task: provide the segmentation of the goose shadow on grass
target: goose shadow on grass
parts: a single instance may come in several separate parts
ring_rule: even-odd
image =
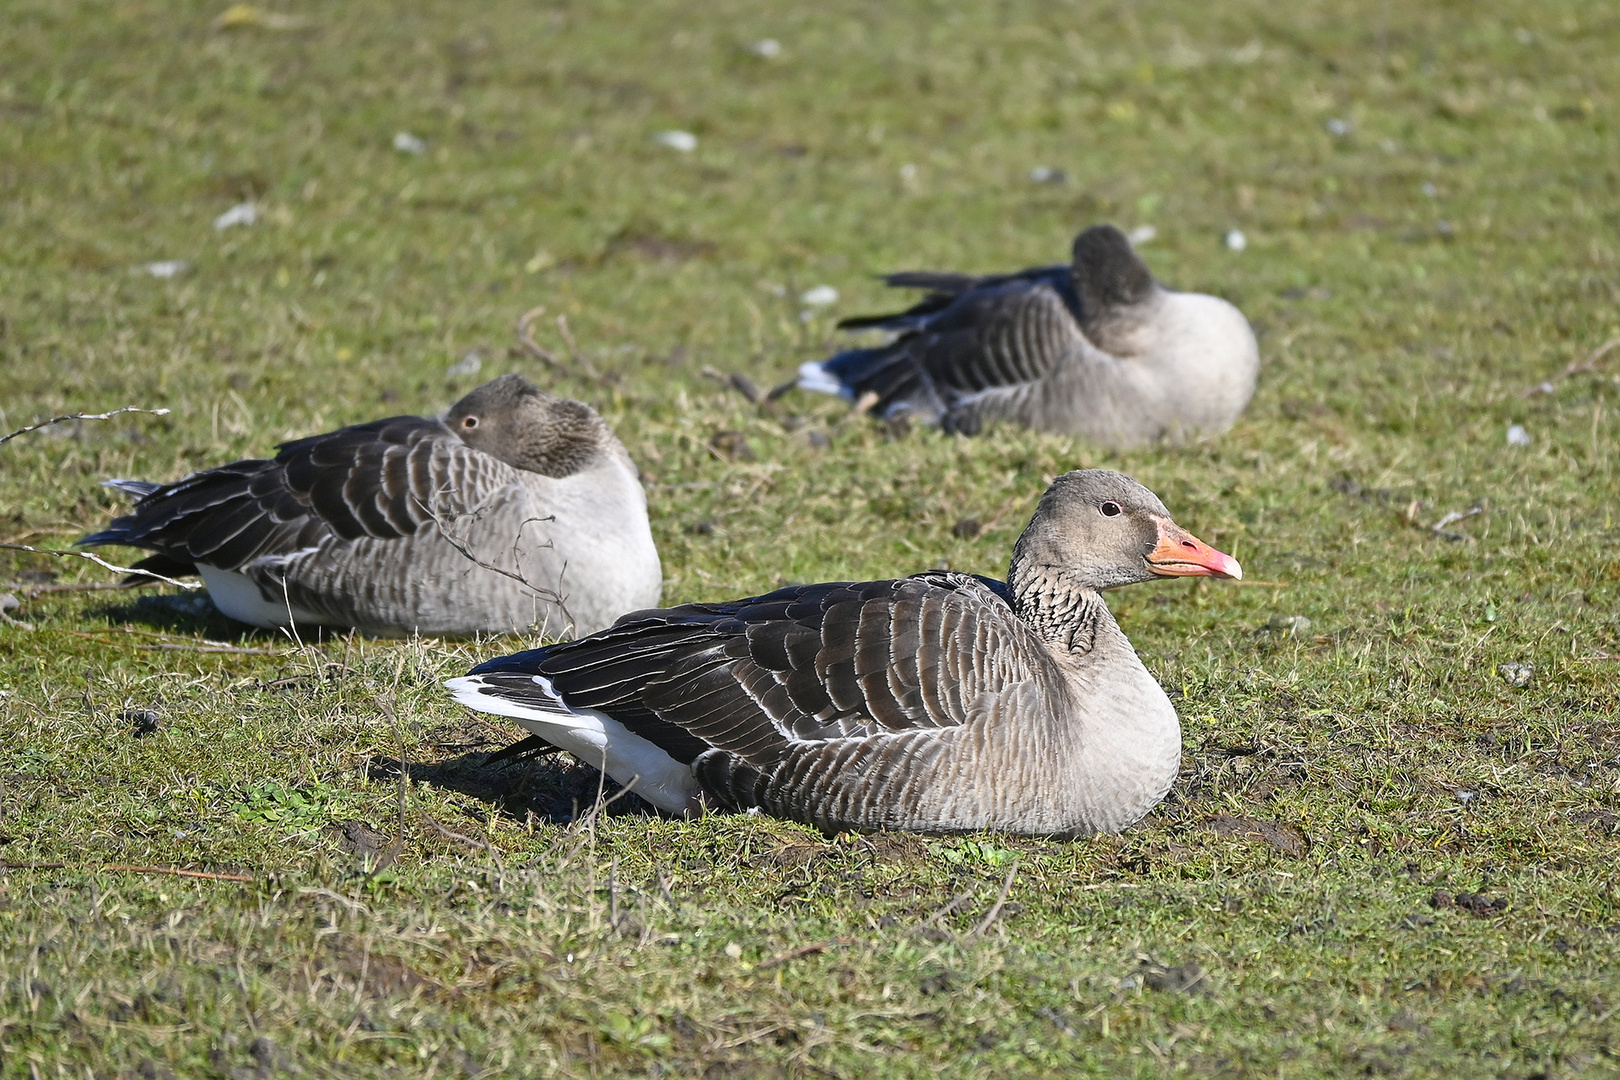
[[[104,618],[113,626],[128,624],[178,636],[191,636],[234,644],[271,646],[285,643],[288,639],[278,631],[264,630],[229,618],[221,613],[204,590],[188,593],[143,594],[132,596],[128,602],[115,602],[93,608],[91,614]]]
[[[179,594],[172,593],[139,595],[124,603],[111,603],[93,609],[91,614],[104,618],[111,626],[134,625],[177,636],[188,636],[248,647],[276,648],[293,644],[293,639],[281,630],[260,628],[234,620],[222,614],[205,591]],[[350,635],[350,630],[325,626],[300,624],[298,630],[303,644],[316,645]]]
[[[492,752],[473,751],[433,762],[409,761],[403,764],[405,778],[482,802],[490,812],[520,823],[531,819],[550,824],[567,824],[588,815],[600,796],[605,816],[657,817],[656,809],[599,772],[562,752],[528,760],[491,762]],[[397,758],[379,755],[369,758],[363,766],[370,781],[397,782],[402,766]]]

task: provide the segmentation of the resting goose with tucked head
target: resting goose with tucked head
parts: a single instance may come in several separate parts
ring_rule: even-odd
[[[866,400],[880,416],[911,414],[952,431],[975,434],[988,422],[1004,420],[1054,432],[1077,434],[1106,447],[1121,447],[1223,431],[1239,417],[1254,392],[1259,362],[1255,335],[1241,312],[1227,301],[1203,294],[1175,292],[1158,284],[1119,229],[1102,224],[1081,232],[1074,242],[1072,263],[993,276],[922,272],[893,274],[884,280],[892,286],[926,289],[930,294],[907,312],[843,320],[841,327],[885,329],[899,334],[888,346],[850,351],[800,367],[800,387]]]
[[[898,580],[794,586],[755,598],[631,613],[595,636],[490,661],[447,685],[470,708],[513,718],[540,738],[571,752],[667,812],[690,815],[708,807],[761,811],[830,830],[900,829],[942,832],[991,829],[1023,834],[1068,835],[1119,831],[1139,820],[1163,798],[1180,769],[1180,729],[1174,708],[1108,612],[1101,591],[1162,576],[1241,577],[1239,564],[1180,529],[1154,494],[1116,471],[1088,470],[1061,475],[1049,488],[1013,551],[1008,582],[937,570]]]
[[[624,447],[596,412],[582,403],[549,395],[518,375],[505,375],[472,390],[441,419],[409,416],[380,420],[282,444],[275,458],[239,461],[164,485],[117,479],[107,485],[140,497],[135,509],[80,544],[123,544],[156,552],[135,567],[170,576],[199,573],[218,609],[231,618],[264,628],[297,624],[351,626],[376,635],[505,633],[541,624],[549,633],[590,633],[610,625],[621,613],[658,603],[663,582],[638,473]]]

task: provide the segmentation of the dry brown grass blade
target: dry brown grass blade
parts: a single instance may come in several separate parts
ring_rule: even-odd
[[[781,953],[760,962],[753,970],[757,971],[766,970],[806,956],[817,954],[837,948],[846,947],[855,943],[854,939],[842,937],[806,945]]]
[[[993,905],[980,922],[968,933],[967,938],[972,939],[980,936],[987,931],[999,916],[1003,909],[1013,884],[1018,868],[1018,860],[1015,859],[1012,863],[998,895]]]
[[[1576,374],[1595,371],[1599,362],[1610,352],[1620,347],[1620,336],[1609,340],[1581,360],[1571,362],[1559,373],[1552,378],[1537,384],[1521,392],[1519,397],[1527,398],[1540,394],[1552,394],[1558,383]]]
[[[533,335],[532,328],[533,321],[545,313],[545,306],[537,306],[519,316],[516,326],[516,332],[519,343],[534,356],[555,369],[566,372],[568,367],[558,356],[537,343]]]
[[[377,700],[380,708],[387,717],[395,735],[399,754],[397,818],[395,836],[367,876],[374,878],[396,863],[404,849],[406,832],[408,793],[408,765],[406,761],[404,740],[392,702],[392,693],[381,695]]]

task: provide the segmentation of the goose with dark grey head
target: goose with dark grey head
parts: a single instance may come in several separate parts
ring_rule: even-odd
[[[1116,471],[1090,470],[1064,474],[1051,485],[1013,551],[1008,582],[937,570],[898,580],[794,586],[755,598],[631,613],[592,637],[489,661],[447,684],[457,699],[473,709],[513,718],[543,741],[572,753],[668,813],[691,814],[710,808],[757,810],[827,829],[900,829],[944,832],[986,829],[1046,836],[1122,831],[1164,798],[1180,767],[1180,730],[1176,712],[1109,613],[1101,591],[1162,576],[1241,577],[1239,564],[1180,529],[1153,493]]]
[[[898,314],[845,319],[841,327],[883,329],[898,335],[889,345],[851,351],[800,366],[799,387],[861,400],[883,417],[913,416],[970,435],[996,420],[1081,436],[1106,447],[1124,447],[1225,431],[1244,410],[1255,388],[1260,356],[1252,329],[1240,311],[1222,298],[1167,289],[1156,281],[1124,235],[1110,224],[1087,228],[1074,241],[1071,263],[990,276],[926,272],[898,273],[884,279],[892,286],[929,290],[922,302]]]
[[[441,419],[407,416],[380,420],[282,444],[274,458],[240,461],[165,484],[113,479],[108,485],[140,498],[132,512],[79,542],[87,545],[122,544],[155,552],[135,567],[171,576],[198,572],[223,614],[262,628],[295,624],[349,626],[377,635],[505,633],[539,625],[548,633],[590,633],[610,625],[621,613],[658,603],[663,581],[637,470],[621,442],[589,405],[547,394],[519,375],[505,375],[472,390]]]

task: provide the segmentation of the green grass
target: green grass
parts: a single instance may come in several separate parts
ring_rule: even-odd
[[[644,469],[671,602],[749,594],[789,581],[888,576],[938,564],[997,574],[1048,476],[1082,465],[1122,468],[1156,489],[1184,526],[1243,560],[1252,583],[1148,585],[1114,595],[1116,614],[1184,718],[1185,772],[1167,803],[1126,836],[1059,844],[998,838],[833,837],[757,817],[659,821],[617,803],[593,817],[597,778],[581,767],[482,768],[507,737],[450,704],[438,681],[523,641],[295,643],[234,628],[189,596],[28,591],[50,570],[64,583],[110,580],[82,562],[0,551],[0,583],[24,599],[0,643],[0,1075],[707,1076],[1573,1076],[1620,1075],[1620,477],[1620,353],[1530,398],[1520,394],[1620,334],[1620,21],[1609,2],[996,4],[297,3],[302,28],[211,29],[224,4],[15,0],[0,44],[0,431],[60,412],[138,405],[173,411],[42,431],[0,446],[0,540],[62,547],[118,510],[103,476],[166,478],[351,421],[442,408],[472,384],[445,371],[472,350],[488,374],[517,369],[603,409]],[[772,383],[836,345],[833,318],[893,303],[871,275],[915,266],[993,271],[1061,259],[1076,229],[1099,220],[1158,229],[1143,253],[1164,281],[1233,298],[1259,329],[1265,368],[1249,414],[1218,441],[1121,454],[1011,429],[970,441],[852,421],[833,400],[792,395],[762,414],[702,369]],[[611,385],[557,376],[514,348],[514,318],[539,304],[541,342],[565,352],[557,314]],[[835,309],[801,320],[797,294],[824,283],[843,294]],[[257,225],[215,232],[212,219],[244,198],[259,205]],[[186,867],[250,880],[185,879],[106,866]],[[753,461],[710,449],[724,431],[742,432]],[[690,156],[652,141],[673,127],[699,136]],[[191,263],[171,281],[135,269],[159,258]],[[1450,542],[1425,527],[1479,505]],[[1533,663],[1531,686],[1510,688],[1495,669]],[[421,156],[392,149],[401,130],[427,140]],[[1064,169],[1068,183],[1032,184],[1034,166]],[[746,48],[766,36],[784,45],[773,61]],[[1302,614],[1308,633],[1260,629]],[[160,713],[144,738],[127,710]],[[1008,900],[977,935],[1010,871]]]

